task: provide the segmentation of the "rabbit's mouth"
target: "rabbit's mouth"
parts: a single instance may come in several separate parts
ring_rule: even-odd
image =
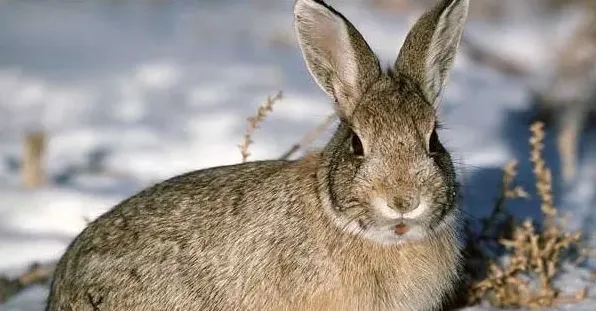
[[[362,231],[366,237],[382,244],[389,245],[400,245],[406,243],[418,242],[423,240],[428,237],[428,232],[427,227],[419,221],[413,220],[398,220],[376,219],[365,225],[361,222],[360,224]]]
[[[358,222],[360,228],[366,237],[386,245],[397,245],[405,243],[421,241],[428,237],[428,223],[430,219],[431,210],[430,206],[426,200],[421,200],[419,206],[409,211],[402,211],[389,207],[386,200],[378,197],[370,201],[370,212],[366,220],[362,220]]]
[[[406,224],[403,222],[399,222],[394,228],[394,233],[401,236],[406,234],[410,229],[410,227]]]

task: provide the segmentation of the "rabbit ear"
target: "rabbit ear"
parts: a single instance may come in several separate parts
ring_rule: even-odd
[[[469,4],[469,0],[440,0],[436,7],[426,13],[416,22],[407,36],[395,64],[395,70],[409,76],[419,83],[428,101],[435,105],[440,101],[441,93],[454,60],[467,16]]]
[[[311,74],[322,89],[330,96],[335,99],[338,106],[338,112],[344,115],[350,115],[355,105],[356,100],[361,96],[363,92],[381,73],[379,61],[361,35],[345,17],[320,0],[297,0],[294,7],[295,28],[300,47],[307,66]]]

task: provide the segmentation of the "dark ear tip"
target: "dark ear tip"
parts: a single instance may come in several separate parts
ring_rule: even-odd
[[[328,10],[334,14],[341,17],[342,19],[346,20],[344,16],[338,11],[336,10],[331,6],[322,0],[296,0],[294,4],[294,15],[296,15],[298,10],[299,6],[302,6],[310,4],[317,4]]]

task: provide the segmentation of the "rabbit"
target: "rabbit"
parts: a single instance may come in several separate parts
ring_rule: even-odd
[[[321,0],[297,0],[294,4],[295,33],[308,70],[322,90],[332,99],[340,121],[335,133],[325,146],[296,160],[287,161],[267,160],[204,169],[180,175],[152,186],[123,201],[88,225],[71,243],[57,265],[52,282],[46,310],[53,311],[115,310],[140,311],[162,310],[241,311],[317,310],[334,311],[368,310],[385,311],[436,310],[453,291],[461,275],[461,211],[458,206],[459,194],[454,167],[449,153],[440,141],[437,133],[436,110],[457,50],[468,12],[469,0],[443,0],[422,16],[409,32],[392,68],[384,70],[363,37],[343,15]]]

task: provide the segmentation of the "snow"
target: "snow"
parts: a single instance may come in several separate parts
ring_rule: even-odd
[[[86,224],[121,200],[156,182],[190,170],[240,162],[239,146],[246,126],[246,119],[266,97],[282,89],[284,97],[254,136],[251,160],[277,157],[331,112],[331,104],[309,76],[293,36],[291,8],[293,1],[239,0],[195,1],[128,1],[79,2],[51,1],[0,1],[0,256],[0,274],[15,275],[34,261],[47,262],[57,259],[71,240]],[[442,120],[446,127],[439,135],[453,153],[463,183],[464,207],[474,215],[485,215],[496,197],[502,165],[514,157],[521,162],[518,182],[532,191],[533,184],[528,159],[528,127],[533,112],[524,81],[478,66],[459,54],[441,108]],[[519,18],[507,25],[470,21],[466,31],[485,45],[522,61],[538,71],[547,65],[549,48],[555,44],[545,39],[545,26],[526,22]],[[340,10],[359,28],[386,65],[392,62],[411,22],[411,16],[373,10],[366,1],[328,1]],[[563,212],[571,214],[571,225],[593,234],[596,219],[592,216],[596,201],[596,134],[590,132],[583,139],[580,175],[576,183],[567,187],[557,184],[557,198]],[[50,182],[40,189],[24,190],[19,183],[19,165],[23,135],[30,130],[44,130],[50,136],[45,161]],[[0,310],[42,310],[48,288],[35,285],[1,306]],[[583,269],[571,268],[557,281],[568,291],[588,285],[594,297],[596,288]],[[546,154],[549,164],[558,175],[558,161],[552,135],[549,131]],[[581,303],[552,310],[596,310],[596,298],[590,298]],[[521,215],[537,214],[520,203],[512,203],[512,210]],[[316,142],[319,146],[330,133],[331,128]],[[491,310],[483,305],[466,310]],[[551,27],[562,30],[565,21]]]

